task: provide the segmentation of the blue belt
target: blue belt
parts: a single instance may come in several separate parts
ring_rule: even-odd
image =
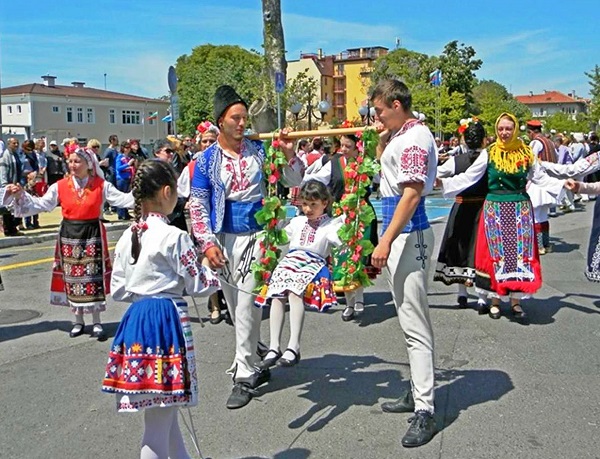
[[[255,213],[262,208],[262,200],[260,201],[250,203],[226,200],[225,203],[225,209],[222,228],[223,233],[237,234],[260,231],[264,228],[256,222]]]
[[[422,197],[412,217],[402,231],[402,233],[408,233],[420,230],[424,230],[430,227],[425,208],[425,197]],[[382,235],[390,224],[396,208],[400,200],[401,196],[395,196],[391,197],[382,197],[382,220],[383,226]]]

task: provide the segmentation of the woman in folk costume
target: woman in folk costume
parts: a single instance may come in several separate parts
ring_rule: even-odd
[[[132,191],[135,201],[134,215],[135,223],[123,233],[116,246],[114,268],[111,285],[114,300],[133,302],[121,320],[110,351],[102,391],[116,394],[118,412],[135,412],[144,410],[144,431],[140,458],[189,458],[177,421],[178,407],[196,406],[198,397],[198,387],[192,331],[186,304],[182,297],[184,290],[191,295],[206,295],[220,286],[216,273],[201,265],[196,248],[187,233],[169,224],[168,217],[177,203],[176,171],[168,162],[149,160],[142,163],[135,176]]]
[[[340,152],[331,156],[324,155],[316,161],[306,170],[303,181],[314,180],[320,181],[329,187],[334,201],[339,203],[343,198],[347,190],[351,187],[353,179],[349,177],[346,168],[347,164],[356,161],[358,156],[362,154],[362,143],[356,135],[343,135],[340,141]],[[364,312],[364,286],[359,286],[354,290],[345,291],[346,307],[342,314],[342,321],[351,321],[355,315]],[[343,250],[334,251],[334,264],[333,275],[334,281],[341,281],[340,268],[349,255]],[[366,227],[364,233],[364,239],[372,242],[373,246],[377,246],[378,242],[377,225],[377,218],[373,219]],[[369,256],[365,263],[367,273],[372,280],[380,273],[379,269],[372,267]],[[368,193],[365,197],[366,204],[375,212],[370,202]]]
[[[269,350],[263,361],[258,364],[259,368],[266,369],[277,363],[281,366],[293,366],[300,361],[300,339],[304,322],[305,306],[323,312],[337,303],[329,268],[326,260],[330,254],[332,246],[340,246],[342,243],[336,234],[343,224],[344,216],[333,219],[326,213],[332,202],[332,198],[326,185],[316,180],[310,180],[302,185],[299,195],[303,215],[294,217],[285,228],[289,241],[289,251],[276,267],[267,284],[265,294],[257,297],[256,305],[260,307],[265,305],[267,299],[272,298],[270,313],[270,341]],[[283,355],[280,349],[280,342],[285,316],[285,302],[286,296],[290,305],[290,337],[288,345]]]
[[[504,113],[497,118],[495,125],[497,141],[488,147],[466,171],[455,178],[454,191],[445,196],[454,196],[477,182],[487,171],[488,181],[488,193],[484,202],[476,242],[476,256],[475,260],[476,276],[475,284],[478,292],[483,291],[493,299],[488,315],[495,320],[501,317],[500,300],[509,296],[513,318],[523,320],[527,317],[519,301],[534,293],[541,287],[542,277],[534,227],[533,210],[526,188],[528,180],[543,187],[556,198],[561,194],[564,182],[548,176],[530,149],[517,137],[518,121],[512,114]]]
[[[113,185],[105,181],[94,152],[90,149],[74,148],[68,158],[69,175],[50,186],[43,197],[35,197],[20,191],[14,198],[14,215],[24,216],[51,211],[60,203],[63,219],[60,228],[56,247],[51,286],[51,305],[69,306],[75,317],[75,322],[69,337],[77,337],[84,333],[84,314],[92,314],[93,325],[92,336],[103,342],[107,337],[101,324],[100,313],[106,309],[106,296],[110,291],[110,278],[112,269],[104,225],[100,221],[104,201],[115,207],[133,207],[132,195],[119,192]]]
[[[467,287],[473,286],[475,282],[475,242],[483,203],[488,192],[487,172],[475,183],[455,196],[455,202],[450,213],[440,247],[434,280],[449,285],[458,284],[458,295],[457,302],[459,308],[467,308]],[[467,153],[455,156],[450,156],[437,170],[437,176],[444,189],[445,193],[452,193],[453,189],[452,177],[465,171],[475,162],[482,152],[486,137],[485,129],[480,121],[476,118],[461,121],[458,131],[463,136],[466,146]],[[482,315],[488,312],[486,302],[487,295],[479,293],[478,310]]]
[[[597,151],[584,158],[580,159],[573,164],[562,164],[548,163],[544,162],[543,166],[549,174],[559,177],[582,177],[600,171],[600,152]],[[585,273],[586,277],[591,281],[600,282],[600,199],[596,199],[589,244],[588,246],[587,265]],[[576,181],[569,179],[565,186],[570,191],[575,193],[594,194],[600,194],[600,186],[596,183],[587,183]]]

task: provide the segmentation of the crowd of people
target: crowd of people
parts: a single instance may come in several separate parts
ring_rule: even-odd
[[[40,224],[34,216],[60,205],[63,217],[57,241],[51,288],[51,303],[69,307],[74,317],[71,338],[84,334],[86,313],[92,316],[92,335],[102,342],[108,338],[99,319],[109,293],[116,300],[132,303],[123,317],[111,347],[102,389],[116,396],[118,412],[145,411],[141,457],[188,457],[177,421],[178,407],[196,405],[198,388],[193,341],[184,295],[209,296],[210,323],[217,324],[225,317],[235,328],[235,351],[228,371],[234,384],[225,406],[233,410],[246,406],[270,378],[272,366],[293,367],[301,361],[301,339],[306,308],[323,311],[337,304],[336,272],[349,258],[338,235],[344,217],[331,217],[331,204],[343,200],[350,180],[349,165],[362,160],[363,146],[358,135],[346,135],[328,145],[321,136],[294,142],[286,130],[279,132],[278,147],[284,156],[278,193],[296,207],[296,217],[278,222],[289,248],[265,281],[264,292],[257,296],[258,282],[251,269],[264,254],[261,239],[264,228],[256,218],[266,198],[265,145],[245,137],[248,121],[248,103],[230,86],[219,86],[214,97],[214,122],[201,122],[194,137],[159,139],[148,153],[135,138],[121,142],[115,134],[102,154],[100,141],[92,138],[84,148],[74,139],[65,139],[62,153],[54,140],[47,151],[43,140],[22,142],[10,137],[0,160],[0,201],[5,235],[14,236]],[[592,174],[600,169],[598,138],[594,132],[586,138],[543,135],[541,122],[531,119],[526,125],[527,141],[520,137],[519,121],[510,113],[499,114],[492,137],[476,117],[460,121],[457,139],[447,146],[433,136],[422,116],[414,115],[410,90],[402,82],[392,79],[379,82],[370,96],[379,136],[377,155],[382,173],[369,178],[381,198],[382,222],[365,222],[363,238],[375,248],[364,264],[371,278],[381,274],[387,278],[409,357],[411,388],[396,400],[382,403],[383,412],[414,414],[400,443],[407,448],[428,443],[437,432],[434,421],[435,399],[434,335],[427,299],[430,266],[433,256],[434,238],[424,199],[440,186],[445,196],[455,200],[441,243],[433,280],[458,285],[458,308],[467,308],[467,287],[476,287],[478,313],[501,318],[501,300],[510,300],[510,312],[516,321],[528,320],[522,303],[542,286],[540,256],[551,250],[548,219],[558,208],[568,213],[579,200],[593,199],[600,191]],[[108,255],[103,214],[115,211],[131,223],[118,242],[113,263]],[[590,280],[600,281],[600,207],[596,202],[586,273]],[[345,305],[341,320],[348,322],[364,314],[364,284],[343,293]],[[260,342],[261,307],[270,306],[270,345]],[[280,344],[287,302],[289,306],[290,338],[285,348]],[[133,369],[141,365],[146,369],[143,378]],[[367,194],[365,204],[373,207]]]

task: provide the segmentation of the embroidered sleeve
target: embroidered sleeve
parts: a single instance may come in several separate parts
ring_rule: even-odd
[[[422,183],[426,183],[427,179],[428,161],[428,152],[418,145],[411,145],[404,149],[401,153],[399,164],[398,177],[398,184],[419,182]]]
[[[600,153],[596,152],[578,160],[572,164],[560,164],[543,161],[542,165],[546,171],[554,176],[566,178],[581,175],[587,175],[600,169],[600,163],[598,155]]]
[[[178,236],[175,248],[170,252],[173,254],[172,263],[174,269],[184,280],[187,293],[205,296],[217,290],[220,286],[217,273],[202,265],[198,256],[197,249],[195,248],[191,239],[186,233],[181,232]]]
[[[197,161],[192,182],[189,207],[192,224],[192,232],[199,244],[201,252],[203,252],[216,245],[216,238],[212,231],[210,220],[210,211],[211,185],[207,175],[200,166],[200,161]]]

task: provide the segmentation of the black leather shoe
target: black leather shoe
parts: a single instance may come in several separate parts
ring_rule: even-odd
[[[226,406],[229,409],[236,409],[241,408],[247,405],[251,400],[253,396],[257,395],[257,391],[250,387],[249,383],[236,382],[234,385],[231,393],[227,401]]]
[[[85,325],[83,324],[75,324],[69,334],[70,337],[73,338],[77,337],[83,334],[84,333]]]
[[[289,351],[290,352],[294,355],[293,359],[287,359],[282,357],[278,360],[277,365],[287,367],[295,366],[299,362],[301,357],[299,351],[297,352],[292,349],[288,348],[284,353]]]
[[[511,307],[511,312],[514,318],[515,319],[519,321],[523,321],[527,318],[527,314],[525,313],[520,305],[521,304],[516,304],[512,306]]]
[[[488,312],[490,318],[495,319],[499,319],[501,316],[501,312],[499,307],[497,306],[492,306],[491,308],[490,306],[489,314]],[[492,312],[492,308],[494,308],[497,310],[493,311]]]
[[[348,321],[352,320],[354,317],[354,308],[350,306],[349,306],[344,309],[344,310],[341,317],[343,321],[347,322]]]
[[[107,335],[101,324],[94,324],[93,326],[93,330],[91,336],[91,337],[95,338],[99,341],[102,342],[107,340]]]
[[[483,303],[478,303],[477,310],[479,315],[484,315],[489,313],[489,307],[487,304]]]
[[[277,350],[269,349],[265,357],[267,357],[262,361],[255,366],[260,370],[265,370],[270,368],[274,366],[281,357],[282,353]],[[273,357],[268,357],[269,355],[273,355]]]
[[[382,411],[390,413],[400,413],[413,412],[415,406],[412,391],[409,390],[404,396],[394,401],[382,403],[381,407]]]
[[[421,446],[429,442],[433,437],[436,431],[435,426],[435,422],[432,415],[425,411],[417,411],[413,417],[409,418],[410,425],[408,430],[401,441],[402,446],[407,447],[416,447]]]
[[[468,306],[467,301],[467,297],[463,296],[459,296],[457,301],[459,310],[460,309],[466,309]]]
[[[270,381],[271,377],[271,374],[269,369],[262,369],[264,370],[257,371],[254,376],[252,381],[249,384],[252,389],[255,389],[266,383]]]

